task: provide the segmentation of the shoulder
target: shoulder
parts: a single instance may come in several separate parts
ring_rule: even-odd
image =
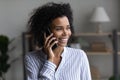
[[[86,64],[89,64],[87,55],[84,50],[81,49],[71,48],[70,47],[66,47],[66,51],[68,51],[68,54],[67,54],[69,56],[69,58],[72,58],[72,59],[74,58],[75,60],[81,61],[84,66],[84,64],[86,65]],[[68,54],[69,54],[69,55]]]
[[[68,47],[66,47],[66,51],[70,52],[71,53],[81,54],[85,54],[85,52],[81,49],[74,48]]]
[[[45,55],[44,54],[42,51],[43,50],[38,50],[40,51],[32,51],[25,54],[24,58],[27,59],[31,60],[33,59],[36,60],[34,59],[44,58]]]
[[[27,59],[31,59],[35,57],[36,57],[36,51],[31,51],[33,52],[29,52],[25,54],[24,58]]]
[[[69,47],[64,47],[66,48],[66,52],[67,52],[71,55],[84,56],[86,56],[86,54],[82,49],[78,49]]]

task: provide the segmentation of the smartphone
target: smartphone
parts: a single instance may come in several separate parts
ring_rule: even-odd
[[[51,34],[51,30],[48,28],[47,27],[46,36],[49,36]],[[51,48],[53,49],[57,48],[57,44],[56,44]]]

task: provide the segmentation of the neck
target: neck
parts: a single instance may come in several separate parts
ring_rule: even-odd
[[[56,47],[58,48],[54,49],[54,52],[56,57],[60,57],[64,49],[64,47]]]

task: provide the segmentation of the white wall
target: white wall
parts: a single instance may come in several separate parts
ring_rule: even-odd
[[[12,38],[16,37],[16,40],[18,40],[18,41],[15,41],[12,45],[16,45],[17,47],[17,49],[10,53],[13,55],[10,55],[12,59],[16,57],[21,55],[22,54],[21,38],[18,36],[20,36],[22,32],[26,31],[26,24],[28,20],[30,13],[33,9],[49,1],[53,1],[57,2],[61,1],[64,2],[68,2],[70,3],[72,8],[73,8],[74,20],[74,28],[76,33],[80,31],[83,32],[88,32],[86,31],[92,32],[90,31],[95,31],[96,28],[92,26],[90,22],[89,21],[90,17],[92,13],[92,10],[97,6],[103,6],[107,12],[111,20],[111,22],[105,23],[102,26],[102,30],[105,31],[110,31],[115,28],[120,30],[119,25],[120,27],[119,20],[120,22],[119,16],[120,18],[119,5],[119,0],[0,0],[0,34],[5,34]],[[22,60],[21,58],[16,62],[12,64],[11,68],[7,74],[7,80],[22,80]],[[107,73],[109,74],[104,76],[107,76],[112,74],[112,68],[111,61],[108,60],[112,57],[108,57],[107,62],[105,57],[104,59],[106,62],[104,63],[108,63],[110,67],[110,71],[108,70],[106,70],[106,65],[104,68],[102,67],[99,68],[103,70],[102,72],[103,74],[107,74]],[[92,64],[98,63],[97,62],[97,60],[95,61],[94,60],[94,59],[90,61],[93,62],[96,62]],[[98,68],[100,65],[103,65],[103,63],[99,63],[99,66],[97,64]]]
[[[111,21],[112,22],[104,23],[102,28],[104,32],[105,31],[110,31],[115,28],[118,28],[119,24],[119,6],[119,0],[0,0],[0,30],[0,34],[6,34],[11,37],[15,37],[21,34],[21,32],[25,31],[26,28],[25,28],[27,20],[28,20],[30,12],[35,8],[49,1],[53,1],[58,2],[62,1],[63,2],[69,2],[71,5],[73,9],[74,13],[74,22],[75,30],[76,32],[80,31],[95,31],[95,28],[91,26],[90,22],[89,21],[90,16],[93,10],[96,6],[103,6],[107,12],[110,17]],[[87,30],[86,29],[87,27]]]

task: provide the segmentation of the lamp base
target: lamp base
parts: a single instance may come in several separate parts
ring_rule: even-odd
[[[100,22],[97,26],[97,29],[96,33],[102,33],[102,30],[99,28],[101,27]]]

